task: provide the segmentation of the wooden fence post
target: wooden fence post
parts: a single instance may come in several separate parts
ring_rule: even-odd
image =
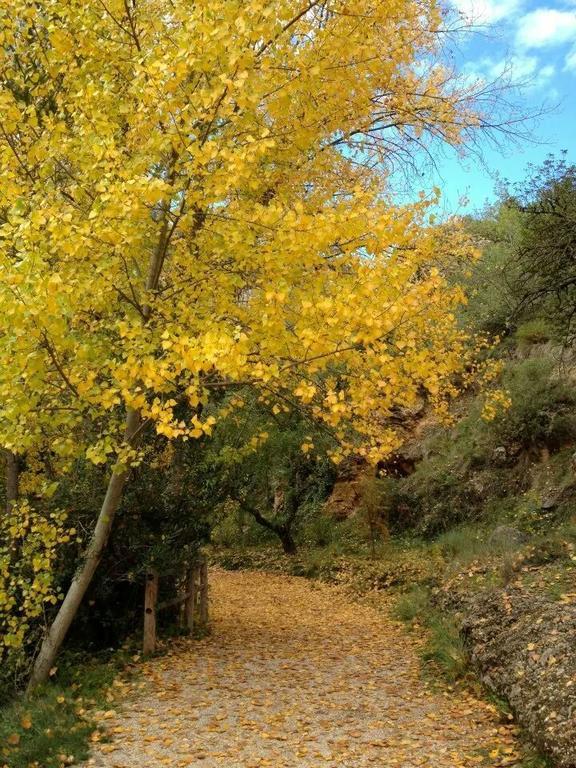
[[[187,570],[186,587],[186,591],[187,595],[184,609],[186,626],[189,632],[192,633],[194,628],[195,613],[197,598],[197,576],[198,568],[196,564],[194,564]]]
[[[158,576],[156,572],[151,572],[146,574],[145,597],[144,624],[143,649],[144,655],[153,654],[156,648],[156,608],[158,593]]]
[[[209,613],[208,590],[208,562],[206,557],[203,557],[199,565],[200,573],[200,621],[203,627],[208,626]]]

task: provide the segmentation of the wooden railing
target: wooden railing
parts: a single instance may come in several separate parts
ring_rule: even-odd
[[[196,624],[205,629],[208,625],[209,613],[208,588],[208,566],[206,557],[201,557],[187,568],[185,579],[185,592],[165,601],[158,603],[158,598],[160,575],[155,571],[150,571],[146,575],[144,606],[144,619],[143,652],[146,656],[155,652],[157,643],[157,612],[172,607],[181,606],[180,620],[189,633],[193,632]]]

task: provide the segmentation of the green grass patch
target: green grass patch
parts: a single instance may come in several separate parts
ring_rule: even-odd
[[[398,619],[407,623],[424,627],[426,634],[426,642],[420,653],[426,670],[432,669],[435,674],[439,674],[446,682],[452,684],[465,677],[469,669],[469,656],[463,639],[454,620],[447,614],[436,609],[431,602],[429,592],[421,587],[415,587],[399,597],[393,609],[393,616]]]
[[[57,768],[84,760],[88,757],[90,736],[98,729],[90,714],[91,710],[113,708],[115,703],[110,687],[114,679],[126,665],[128,652],[124,651],[88,659],[78,654],[68,654],[60,663],[54,679],[28,697],[20,696],[0,707],[0,766],[12,768]]]
[[[423,662],[437,670],[448,683],[452,684],[464,678],[469,669],[469,656],[463,639],[454,621],[433,609],[426,619],[426,626],[428,633],[428,638],[422,653]]]
[[[421,587],[414,587],[414,588],[400,596],[397,600],[391,612],[395,618],[406,623],[411,623],[427,615],[430,609],[430,604],[428,591]]]
[[[553,764],[550,760],[527,747],[526,750],[518,767],[519,768],[553,768]]]

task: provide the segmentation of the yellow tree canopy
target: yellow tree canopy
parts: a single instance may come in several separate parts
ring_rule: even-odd
[[[398,207],[385,192],[390,162],[430,135],[458,143],[461,127],[475,122],[466,109],[471,97],[437,61],[444,16],[431,0],[0,0],[0,166],[2,171],[0,241],[0,443],[18,453],[47,444],[64,466],[78,456],[111,463],[129,458],[123,437],[127,409],[168,438],[197,437],[210,432],[213,421],[201,407],[216,389],[252,382],[279,407],[302,407],[332,430],[346,451],[356,447],[375,462],[398,444],[388,418],[426,392],[438,406],[453,392],[452,376],[464,366],[464,344],[452,314],[463,296],[443,279],[443,262],[469,254],[465,241],[431,224],[428,201]]]

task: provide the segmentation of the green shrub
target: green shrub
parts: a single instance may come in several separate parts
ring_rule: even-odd
[[[567,561],[571,559],[571,552],[566,542],[555,538],[545,539],[535,543],[530,549],[525,558],[525,562],[531,565],[538,566],[554,562],[560,560],[565,560]]]
[[[303,525],[300,537],[303,544],[313,547],[327,547],[337,538],[338,534],[337,528],[339,524],[336,520],[328,515],[324,514],[320,510],[314,509],[307,515],[307,519]]]
[[[399,620],[404,622],[409,623],[424,616],[430,607],[429,594],[427,590],[417,585],[397,599],[392,611],[393,616]]]
[[[436,542],[442,553],[446,558],[451,560],[456,559],[462,561],[468,561],[473,559],[486,550],[485,539],[478,529],[467,526],[459,526],[448,531],[438,537]]]
[[[546,319],[536,318],[522,324],[517,328],[515,336],[516,340],[520,347],[525,347],[537,344],[545,343],[554,338],[554,330]]]
[[[452,618],[434,607],[430,599],[430,594],[427,590],[421,587],[414,587],[403,595],[399,597],[392,611],[393,616],[404,622],[412,623],[417,620],[426,630],[426,641],[421,653],[422,660],[425,664],[434,668],[435,673],[439,673],[447,682],[454,683],[467,673],[469,666],[469,657],[464,640],[456,624]]]
[[[488,426],[497,438],[504,444],[518,444],[527,449],[545,445],[552,449],[557,448],[569,439],[576,437],[576,416],[574,409],[576,402],[576,394],[570,382],[556,375],[554,361],[544,358],[534,358],[525,360],[507,367],[502,378],[502,386],[509,394],[511,401],[511,407]]]

